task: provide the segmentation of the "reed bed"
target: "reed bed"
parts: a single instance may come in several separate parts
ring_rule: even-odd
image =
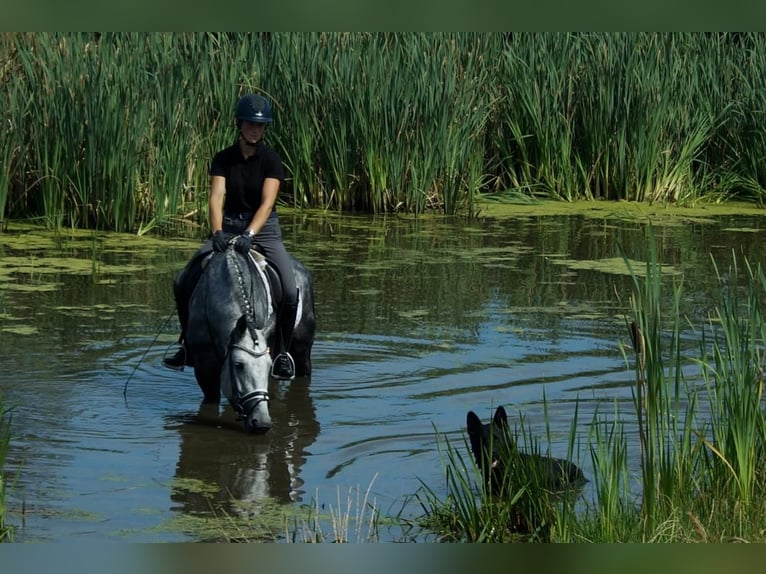
[[[242,92],[258,91],[273,99],[276,118],[266,137],[283,156],[288,177],[280,200],[293,206],[338,210],[474,213],[477,196],[682,202],[739,199],[763,204],[766,183],[764,117],[766,106],[766,35],[757,33],[139,33],[7,33],[0,36],[0,161],[0,218],[38,218],[51,226],[140,231],[162,230],[182,219],[205,226],[209,160],[214,152],[236,139],[232,110]]]
[[[766,272],[734,256],[725,271],[711,264],[720,290],[707,322],[694,328],[686,325],[678,307],[683,295],[682,282],[661,276],[650,229],[648,236],[647,264],[643,274],[634,270],[628,329],[631,341],[625,356],[635,369],[632,410],[625,411],[606,402],[597,409],[587,433],[587,447],[592,463],[592,495],[578,501],[556,498],[544,493],[534,475],[526,476],[516,489],[494,497],[483,485],[473,461],[465,462],[461,452],[471,452],[446,443],[447,494],[443,497],[427,486],[419,496],[424,510],[421,524],[448,540],[473,541],[534,540],[572,542],[685,542],[766,541],[766,427],[763,406],[763,373],[766,356]],[[697,350],[681,343],[681,330],[691,328],[699,335]],[[526,431],[518,440],[521,450],[539,450],[534,434]],[[539,528],[515,529],[519,515]],[[569,451],[573,451],[575,424],[573,420]],[[524,496],[534,493],[531,501]]]
[[[0,394],[0,543],[5,542],[13,542],[14,536],[14,527],[7,520],[7,504],[6,500],[7,486],[7,479],[3,470],[4,468],[9,446],[10,438],[10,411],[5,407],[2,394]]]

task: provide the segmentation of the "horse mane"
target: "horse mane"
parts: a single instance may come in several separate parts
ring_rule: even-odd
[[[227,266],[226,266],[232,286],[235,292],[235,298],[239,305],[241,312],[246,317],[248,330],[253,340],[257,340],[256,332],[255,308],[253,302],[255,291],[255,281],[259,280],[254,273],[253,265],[247,256],[240,255],[235,249],[228,249],[225,254]]]

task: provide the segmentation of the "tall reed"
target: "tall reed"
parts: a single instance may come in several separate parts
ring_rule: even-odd
[[[628,325],[634,357],[622,349],[635,372],[630,409],[623,413],[619,402],[610,398],[611,409],[597,405],[587,438],[592,464],[593,498],[578,506],[559,504],[532,489],[522,474],[508,479],[516,485],[499,498],[486,490],[474,464],[467,465],[451,445],[447,444],[447,497],[444,501],[428,488],[423,501],[425,523],[445,535],[473,541],[509,539],[520,509],[540,526],[534,535],[554,540],[608,542],[765,541],[766,521],[766,422],[763,409],[763,371],[766,360],[766,319],[762,311],[766,296],[766,275],[761,266],[739,261],[735,253],[726,272],[713,260],[713,274],[719,286],[708,321],[698,329],[682,314],[683,282],[678,276],[665,274],[657,256],[653,228],[647,230],[644,268],[631,268],[632,283]],[[518,444],[536,445],[535,436],[523,435]],[[570,453],[572,457],[575,431],[574,424],[570,433]],[[690,331],[699,336],[695,346],[689,338]],[[480,485],[477,497],[473,484]]]
[[[654,531],[675,501],[687,501],[695,496],[692,490],[695,452],[693,442],[695,421],[696,391],[685,383],[683,372],[685,360],[682,356],[680,337],[682,332],[680,306],[682,298],[682,281],[674,279],[669,312],[665,310],[666,302],[663,292],[663,279],[655,245],[653,229],[650,225],[647,229],[647,253],[644,273],[640,275],[633,269],[627,256],[625,261],[631,271],[633,290],[630,300],[631,312],[634,320],[630,325],[630,333],[636,357],[633,403],[638,428],[642,485],[642,511],[646,532]]]
[[[766,451],[766,429],[762,407],[763,389],[763,372],[766,361],[766,322],[762,309],[766,288],[766,279],[761,267],[753,268],[746,259],[742,270],[734,256],[727,273],[723,273],[713,261],[722,297],[719,305],[710,319],[711,342],[703,338],[700,345],[700,365],[711,405],[710,433],[703,440],[713,455],[711,465],[716,471],[714,480],[720,487],[731,491],[745,510],[749,508],[756,493],[756,486],[763,478],[766,467],[763,456]],[[741,287],[743,271],[746,287]]]
[[[2,394],[0,394],[0,542],[12,542],[14,537],[14,527],[7,522],[7,482],[4,468],[8,451],[10,439],[10,412],[5,406]]]
[[[511,435],[499,437],[490,432],[488,450],[502,458],[504,470],[498,481],[484,476],[473,458],[467,439],[462,439],[463,449],[458,450],[446,436],[437,435],[437,442],[446,476],[446,496],[442,497],[435,489],[421,481],[421,490],[415,495],[425,513],[418,522],[426,528],[439,533],[445,540],[469,542],[506,542],[511,541],[564,542],[571,541],[577,519],[575,508],[583,487],[581,482],[561,485],[559,490],[551,484],[552,472],[546,463],[546,453],[521,412],[518,424],[511,427]],[[578,420],[576,411],[571,422],[567,456],[571,459],[575,450],[575,442]],[[546,401],[543,397],[545,426],[549,444],[552,437]]]
[[[214,153],[237,138],[233,115],[236,99],[249,90],[265,94],[274,104],[275,120],[265,137],[282,154],[287,172],[281,200],[294,206],[341,210],[473,213],[478,194],[541,196],[562,199],[616,199],[678,203],[736,198],[763,203],[766,176],[759,158],[766,154],[766,140],[761,129],[766,79],[762,73],[766,34],[610,33],[11,33],[0,36],[0,132],[3,166],[0,170],[0,217],[37,217],[52,225],[122,230],[162,229],[181,218],[205,225],[209,161]]]

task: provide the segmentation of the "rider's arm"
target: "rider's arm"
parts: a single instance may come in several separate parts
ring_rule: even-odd
[[[211,176],[211,185],[209,199],[209,217],[212,234],[222,229],[223,223],[223,209],[225,193],[225,177],[221,176]]]
[[[263,183],[261,204],[255,213],[247,229],[253,235],[257,234],[262,229],[271,213],[275,204],[281,181],[276,178],[266,178]]]

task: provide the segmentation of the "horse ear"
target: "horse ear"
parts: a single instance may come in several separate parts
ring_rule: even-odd
[[[506,411],[502,405],[497,407],[493,420],[494,424],[501,427],[508,427],[508,423]]]

